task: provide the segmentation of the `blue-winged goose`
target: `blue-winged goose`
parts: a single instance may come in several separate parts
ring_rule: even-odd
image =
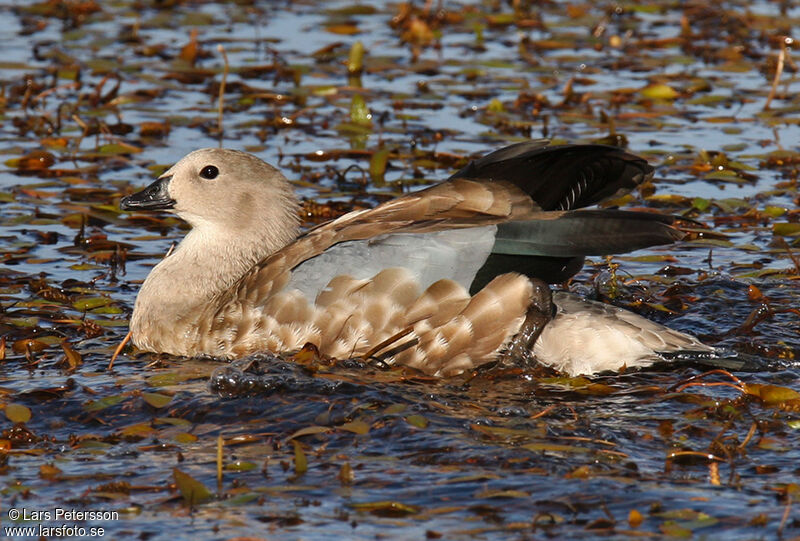
[[[278,170],[247,152],[209,148],[191,152],[144,190],[121,199],[125,210],[168,209],[193,226],[176,250],[152,269],[138,294],[131,321],[132,340],[139,349],[182,356],[203,355],[230,359],[260,351],[289,352],[311,341],[326,355],[343,358],[370,353],[388,363],[406,364],[429,374],[450,376],[510,353],[531,356],[568,374],[586,374],[652,364],[662,354],[680,350],[713,351],[692,337],[658,325],[628,311],[558,293],[551,298],[549,287],[534,278],[541,275],[561,281],[579,269],[584,256],[628,251],[652,245],[670,243],[682,236],[665,216],[615,210],[574,210],[624,193],[652,176],[652,168],[642,159],[617,148],[598,145],[547,146],[547,141],[531,141],[501,149],[473,162],[445,182],[383,203],[372,209],[354,211],[298,235],[298,203],[289,182]],[[497,268],[516,271],[494,275],[487,260],[491,254]]]

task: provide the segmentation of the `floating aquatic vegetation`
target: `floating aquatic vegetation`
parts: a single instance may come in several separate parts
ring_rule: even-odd
[[[113,538],[146,537],[184,527],[200,538],[307,535],[469,538],[479,537],[698,536],[776,537],[796,535],[798,416],[800,229],[798,98],[796,27],[800,12],[788,3],[569,5],[528,2],[248,3],[55,0],[1,7],[5,35],[0,66],[0,325],[1,489],[10,503],[65,506],[116,509],[124,519],[104,524]],[[117,200],[165,171],[169,164],[196,147],[224,145],[257,153],[288,172],[302,199],[305,228],[444,178],[474,155],[523,138],[624,144],[656,166],[655,180],[611,204],[673,213],[685,219],[686,240],[673,247],[593,261],[565,288],[621,305],[754,359],[753,372],[704,374],[698,365],[680,362],[668,369],[595,378],[565,378],[545,370],[487,366],[451,381],[437,381],[405,368],[378,366],[362,359],[325,359],[309,346],[289,360],[265,356],[231,364],[145,355],[129,350],[107,371],[109,358],[125,334],[136,290],[147,272],[186,231],[172,216],[121,213]]]

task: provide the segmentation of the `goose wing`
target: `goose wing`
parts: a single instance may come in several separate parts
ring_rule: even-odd
[[[474,246],[469,246],[468,235],[460,235],[461,248],[478,246],[475,266],[480,267],[494,245],[494,225],[514,219],[530,219],[557,220],[568,211],[541,211],[526,194],[511,184],[500,182],[487,183],[463,179],[457,179],[384,203],[374,208],[352,212],[310,230],[296,240],[258,264],[213,304],[221,310],[230,302],[237,299],[258,305],[288,284],[293,268],[302,273],[304,263],[339,245],[338,261],[324,259],[314,265],[317,270],[323,261],[329,276],[345,274],[364,263],[364,257],[356,257],[348,262],[347,257],[348,242],[369,240],[375,245],[402,255],[401,245],[412,252],[426,249],[414,243],[414,237],[440,232],[442,241],[451,245],[460,230],[480,228]],[[391,259],[382,259],[373,253],[372,263],[384,268],[392,265]],[[328,282],[323,278],[315,278],[315,283]],[[452,254],[462,253],[463,249],[453,249]],[[397,239],[401,234],[409,237]]]
[[[473,161],[450,177],[450,179],[464,178],[476,180],[509,182],[528,194],[542,210],[564,210],[586,207],[628,193],[642,183],[652,178],[654,170],[643,158],[629,153],[618,147],[594,144],[576,144],[548,146],[548,140],[540,139],[510,145]]]

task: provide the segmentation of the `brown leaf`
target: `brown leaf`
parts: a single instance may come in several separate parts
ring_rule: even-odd
[[[78,352],[73,349],[69,343],[65,339],[61,344],[63,351],[64,349],[65,356],[64,360],[69,368],[70,371],[74,370],[82,364],[82,356]]]
[[[629,513],[628,519],[629,525],[633,528],[638,528],[642,524],[643,520],[643,516],[637,509],[632,509]]]
[[[6,161],[6,165],[24,171],[37,171],[46,169],[52,166],[55,162],[55,156],[51,153],[46,151],[36,150],[22,156],[22,157],[11,159]]]
[[[22,339],[15,341],[12,345],[12,349],[17,353],[39,352],[47,348],[47,344],[41,341],[33,339]]]
[[[197,29],[192,29],[190,35],[190,41],[180,50],[179,57],[193,67],[196,62],[200,49],[197,38],[198,34]]]
[[[406,42],[418,45],[427,45],[434,39],[434,35],[429,25],[423,20],[414,16],[409,23],[406,31],[402,34],[401,39]]]
[[[58,477],[62,473],[63,473],[61,469],[52,464],[42,464],[39,469],[39,476],[43,478],[50,479]]]
[[[162,138],[167,136],[170,132],[170,125],[166,122],[142,122],[139,127],[141,136],[145,137]]]
[[[348,462],[345,462],[341,467],[339,472],[338,477],[342,485],[349,485],[354,481],[355,477],[352,468]]]

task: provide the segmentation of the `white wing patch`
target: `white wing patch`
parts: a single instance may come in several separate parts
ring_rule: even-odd
[[[345,275],[357,280],[368,280],[385,268],[404,268],[415,278],[422,291],[438,280],[449,279],[458,283],[468,290],[477,272],[485,262],[491,252],[495,240],[496,226],[484,226],[479,228],[456,229],[430,233],[385,235],[361,241],[348,241],[333,246],[320,255],[305,261],[293,269],[287,289],[297,289],[310,299],[316,298],[336,276]]]

